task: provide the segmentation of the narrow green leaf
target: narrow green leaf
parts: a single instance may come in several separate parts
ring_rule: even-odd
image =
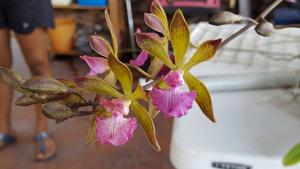
[[[284,166],[291,166],[295,165],[300,162],[300,144],[298,144],[294,146],[285,156],[283,160],[283,162]]]
[[[185,66],[185,69],[188,70],[194,66],[202,62],[206,61],[210,59],[214,56],[222,41],[221,39],[216,39],[218,40],[213,40],[207,41],[200,45],[200,46],[189,61]]]
[[[137,101],[133,100],[131,105],[130,106],[130,107],[133,112],[135,116],[138,120],[139,122],[142,126],[149,141],[152,145],[153,147],[156,151],[160,151],[161,149],[157,141],[155,127],[151,118],[147,112],[144,108],[144,107],[140,105]]]
[[[118,56],[118,43],[116,34],[111,21],[109,14],[107,10],[105,10],[105,16],[106,22],[111,34],[113,44],[114,54],[116,56]]]
[[[181,10],[179,8],[175,13],[171,22],[170,29],[171,41],[174,53],[175,53],[175,62],[177,66],[177,68],[181,68],[184,63],[184,58],[189,45],[190,35],[190,33],[188,25],[185,19]]]
[[[176,67],[172,62],[165,49],[164,46],[159,38],[156,37],[151,35],[151,34],[136,32],[136,40],[139,47],[147,52],[151,55],[159,59],[165,63],[169,68],[173,69],[177,68]]]
[[[129,68],[116,57],[115,57],[111,55],[108,57],[108,61],[112,71],[113,71],[116,76],[116,78],[120,81],[123,91],[126,96],[131,96],[132,92],[132,88],[133,78],[132,74]]]
[[[96,119],[96,115],[91,121],[89,128],[89,129],[86,139],[86,145],[90,145],[95,143],[99,140],[97,140],[96,132],[97,126]]]
[[[97,77],[77,77],[73,79],[78,86],[79,87],[91,92],[95,92],[101,94],[103,94],[116,97],[120,97],[124,96],[107,82],[104,80]]]
[[[51,77],[41,76],[37,76],[25,81],[22,85],[21,87],[27,90],[34,92],[48,94],[54,94],[63,93],[67,93],[69,89],[69,87],[61,83],[57,80]]]
[[[191,72],[186,71],[184,74],[184,79],[188,86],[191,91],[195,90],[197,94],[196,101],[198,105],[206,116],[213,122],[216,122],[215,119],[212,106],[212,103],[209,91],[207,89],[203,83],[201,82],[190,73]]]
[[[73,117],[74,114],[73,114],[72,110],[63,103],[64,102],[58,101],[51,101],[53,102],[49,102],[42,105],[43,114],[47,117],[51,119],[55,119],[57,123],[59,123]]]

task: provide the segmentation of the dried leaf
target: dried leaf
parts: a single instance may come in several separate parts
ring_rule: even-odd
[[[51,119],[55,119],[57,123],[59,123],[73,117],[74,114],[73,114],[72,110],[63,103],[64,102],[58,101],[51,101],[53,102],[49,102],[42,105],[43,114],[47,117]]]
[[[287,167],[295,165],[300,162],[300,144],[298,144],[294,146],[285,156],[283,160],[284,167],[285,166]]]
[[[86,145],[90,145],[96,143],[98,141],[97,138],[96,133],[97,125],[96,120],[96,116],[94,117],[93,118],[90,124],[88,133],[86,139]]]
[[[77,86],[73,81],[65,79],[57,79],[59,82],[69,87],[70,88],[76,88]]]
[[[222,40],[220,39],[216,39],[218,40],[213,40],[207,41],[201,44],[200,46],[189,61],[184,67],[188,70],[190,69],[194,66],[200,63],[208,60],[212,58],[215,54],[221,44]]]
[[[171,41],[174,53],[175,53],[175,61],[177,68],[181,68],[184,63],[184,58],[189,45],[190,35],[190,33],[188,25],[185,19],[181,10],[179,8],[175,13],[172,20],[170,28]]]
[[[216,122],[215,119],[212,106],[212,103],[209,91],[207,89],[203,83],[201,82],[190,73],[191,72],[186,71],[184,75],[184,79],[188,86],[190,90],[191,91],[195,90],[197,94],[196,101],[198,105],[206,116],[213,122]]]
[[[145,13],[144,16],[144,20],[147,25],[152,29],[156,31],[164,34],[165,30],[164,32],[164,27],[163,27],[161,19],[157,16],[151,13]]]
[[[126,96],[130,96],[132,93],[132,89],[133,77],[131,72],[129,68],[116,57],[112,56],[109,56],[108,61],[112,71],[113,71],[116,76],[116,78],[120,81],[123,91]]]
[[[79,95],[72,94],[71,95],[65,98],[64,101],[66,104],[71,105],[77,104],[81,104],[86,102],[83,98],[78,96]]]
[[[161,149],[157,141],[155,127],[151,118],[148,113],[144,108],[144,107],[139,104],[138,102],[133,100],[131,105],[130,106],[130,107],[133,112],[135,116],[138,120],[139,122],[142,126],[149,141],[152,145],[153,147],[156,151],[160,151]]]
[[[163,44],[162,43],[157,37],[149,35],[150,34],[144,33],[136,32],[136,40],[139,47],[147,52],[151,55],[159,59],[165,63],[169,68],[173,69],[177,68],[176,67],[172,62],[165,49]]]
[[[74,79],[75,83],[80,87],[86,90],[91,92],[95,92],[101,94],[103,94],[116,97],[122,97],[123,95],[107,82],[105,80],[95,77],[77,77],[75,78]]]
[[[61,83],[57,80],[53,78],[44,76],[37,76],[25,81],[22,85],[21,87],[27,90],[34,92],[48,94],[54,94],[63,93],[67,93],[69,89],[69,87]]]
[[[92,35],[91,37],[90,35],[89,42],[90,46],[94,51],[100,55],[105,57],[107,58],[110,53],[114,53],[112,48],[108,41],[104,38],[102,36],[96,35]]]
[[[24,82],[23,78],[18,74],[12,70],[4,67],[0,67],[0,76],[3,81],[9,86],[15,88],[13,89],[17,89],[20,88],[20,87]]]
[[[21,96],[16,100],[15,105],[22,106],[27,106],[39,103],[40,101],[41,100],[36,100],[31,98],[31,97],[24,95]]]
[[[118,56],[118,43],[116,34],[114,28],[113,28],[111,20],[109,14],[107,10],[105,10],[105,16],[106,22],[111,34],[113,45],[114,55],[117,56]]]

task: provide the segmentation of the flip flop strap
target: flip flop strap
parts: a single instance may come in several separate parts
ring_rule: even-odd
[[[42,133],[38,134],[35,138],[38,143],[39,147],[39,152],[44,153],[46,153],[46,149],[45,140],[46,138],[50,137],[49,133],[45,132],[40,132]]]
[[[0,133],[0,141],[2,141],[6,144],[9,144],[15,141],[15,137],[11,136],[6,134]]]

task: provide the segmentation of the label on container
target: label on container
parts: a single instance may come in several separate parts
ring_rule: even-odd
[[[211,164],[213,168],[218,169],[252,169],[252,166],[247,165],[243,164],[234,163],[224,162],[212,162],[212,164]]]

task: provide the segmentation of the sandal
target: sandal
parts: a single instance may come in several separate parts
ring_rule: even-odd
[[[0,133],[0,149],[5,148],[7,146],[11,145],[16,142],[16,137],[14,136],[2,133]]]
[[[53,141],[52,140],[51,135],[47,132],[41,132],[34,138],[37,143],[36,152],[36,160],[39,161],[44,161],[48,160],[54,156],[56,151],[55,145]],[[50,145],[53,144],[54,148],[51,150],[50,148],[50,152],[47,152],[46,142],[47,140],[49,141],[49,138],[51,142],[49,142]]]

